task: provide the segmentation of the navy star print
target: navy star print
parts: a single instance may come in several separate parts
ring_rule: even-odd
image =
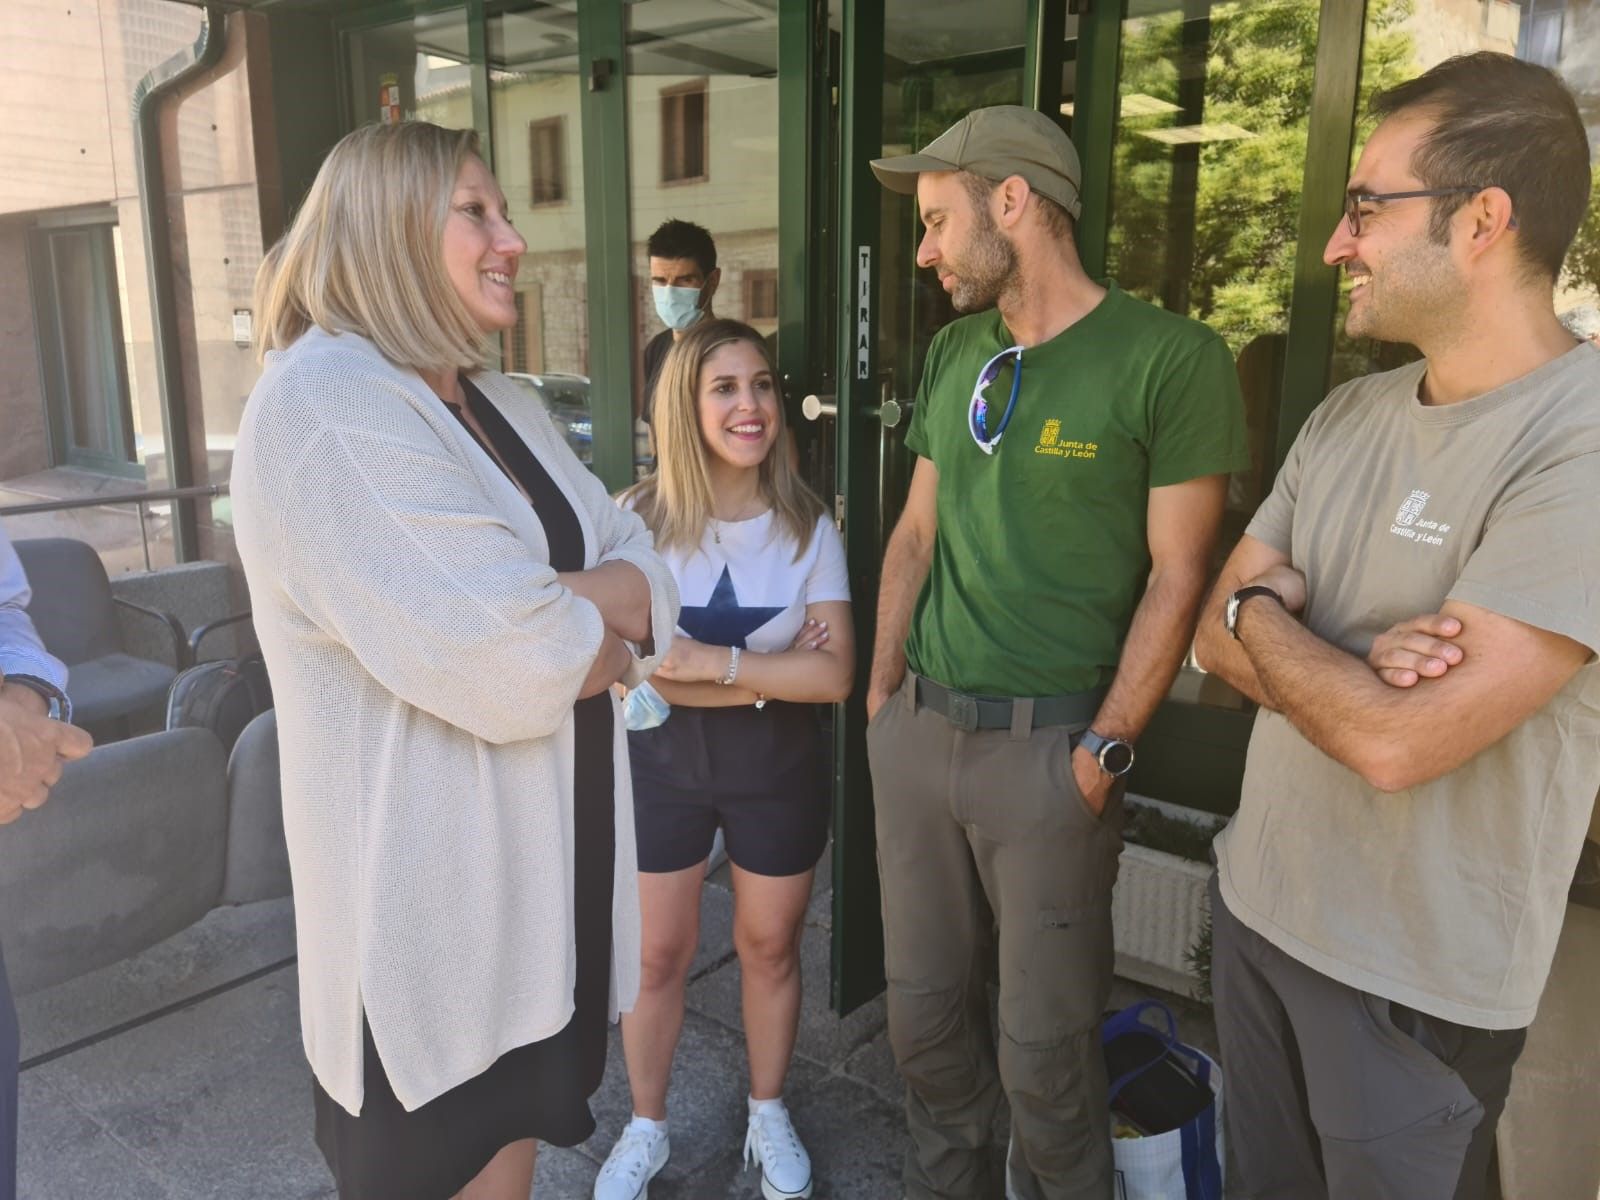
[[[708,602],[705,606],[682,606],[678,624],[691,637],[704,644],[745,648],[747,636],[784,611],[783,607],[741,607],[726,564]]]

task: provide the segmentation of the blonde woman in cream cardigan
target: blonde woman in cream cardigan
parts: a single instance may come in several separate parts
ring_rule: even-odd
[[[331,151],[292,227],[262,265],[257,302],[265,364],[239,433],[231,485],[237,540],[278,708],[285,827],[294,883],[304,1046],[315,1076],[316,1136],[345,1200],[526,1200],[539,1139],[570,1146],[594,1130],[588,1102],[603,1072],[607,1020],[634,1003],[640,959],[636,861],[625,735],[609,685],[636,683],[653,672],[677,619],[677,591],[641,520],[618,509],[567,447],[535,400],[481,364],[487,337],[515,324],[514,281],[524,245],[470,133],[415,123],[352,132]]]

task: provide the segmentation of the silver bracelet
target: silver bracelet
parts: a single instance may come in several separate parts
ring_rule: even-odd
[[[726,674],[718,683],[727,687],[735,682],[739,668],[741,653],[741,648],[737,646],[729,647],[730,653],[729,663]]]

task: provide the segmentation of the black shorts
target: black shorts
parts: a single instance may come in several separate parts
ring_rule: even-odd
[[[751,706],[706,709],[679,706],[659,728],[629,732],[639,870],[660,874],[685,869],[708,858],[716,829],[722,827],[728,856],[739,868],[756,874],[781,877],[801,874],[815,866],[827,842],[830,820],[829,757],[823,744],[815,706],[772,701],[759,710]]]

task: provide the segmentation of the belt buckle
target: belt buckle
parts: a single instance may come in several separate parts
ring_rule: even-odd
[[[948,718],[953,725],[965,732],[970,733],[977,731],[979,715],[977,701],[973,697],[952,691],[948,693],[949,707]]]

